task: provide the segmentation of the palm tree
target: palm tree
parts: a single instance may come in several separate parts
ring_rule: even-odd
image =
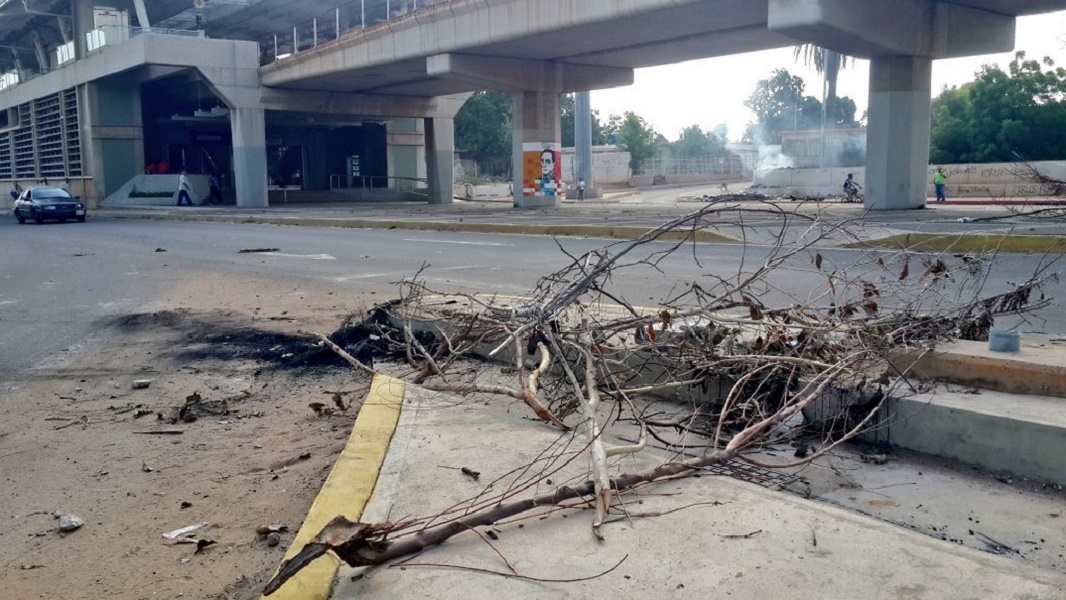
[[[821,47],[814,44],[803,44],[794,48],[794,55],[797,62],[801,59],[806,66],[813,66],[818,74],[824,74],[827,84],[825,100],[825,108],[826,120],[831,123],[837,123],[836,99],[837,95],[837,78],[840,70],[846,67],[850,57],[826,48]]]

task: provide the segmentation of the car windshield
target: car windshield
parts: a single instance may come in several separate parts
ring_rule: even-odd
[[[67,200],[71,199],[70,195],[62,189],[54,188],[50,188],[42,189],[38,188],[33,190],[32,195],[33,199],[52,199]]]

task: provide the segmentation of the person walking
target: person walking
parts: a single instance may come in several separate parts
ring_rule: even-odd
[[[585,193],[586,185],[584,178],[580,178],[577,184],[578,198],[579,201],[583,201]]]
[[[190,188],[185,171],[182,171],[179,177],[179,189],[177,202],[177,206],[181,206],[184,200],[189,206],[193,205],[189,192]]]
[[[209,180],[210,192],[208,202],[210,204],[223,204],[223,200],[221,190],[220,180],[217,173],[212,173]]]
[[[941,202],[946,201],[946,183],[947,179],[946,175],[943,171],[942,167],[937,167],[933,177],[933,182],[935,187],[936,199],[937,202]]]
[[[23,192],[23,190],[17,181],[13,185],[12,189],[10,190],[10,194],[13,200],[17,200]]]

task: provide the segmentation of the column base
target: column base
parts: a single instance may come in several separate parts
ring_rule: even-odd
[[[558,197],[532,196],[515,196],[513,206],[516,208],[535,208],[556,207],[560,204]]]

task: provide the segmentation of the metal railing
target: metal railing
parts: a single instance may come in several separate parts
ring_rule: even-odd
[[[106,25],[86,33],[86,47],[88,55],[96,52],[107,46],[119,45],[139,35],[164,35],[205,38],[204,30],[186,30],[154,27],[150,28],[127,26]],[[29,70],[13,71],[0,73],[0,91],[7,89],[28,81],[71,63],[75,60],[75,46],[73,41],[55,47],[51,51],[52,69],[43,73]]]
[[[344,174],[330,174],[329,179],[329,191],[358,190],[388,190],[404,192],[412,192],[428,186],[428,180],[424,178],[377,176],[351,176],[351,185],[349,185],[349,177]]]
[[[330,11],[291,25],[286,29],[274,33],[272,38],[261,39],[261,65],[270,64],[313,49],[323,44],[335,41],[350,33],[375,28],[391,21],[408,18],[418,12],[436,5],[449,3],[456,0],[358,0],[341,5]]]

